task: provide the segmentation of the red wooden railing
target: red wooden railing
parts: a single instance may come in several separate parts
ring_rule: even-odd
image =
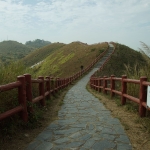
[[[111,58],[111,56],[115,51],[115,45],[116,44],[112,43],[114,46],[113,50],[111,54],[100,67],[91,77],[97,76],[95,75],[99,73],[97,72],[100,72]]]
[[[142,118],[143,117],[146,115],[146,109],[149,110],[150,110],[150,108],[147,107],[147,86],[150,85],[150,82],[147,82],[147,78],[145,77],[141,77],[140,80],[131,79],[127,79],[127,76],[125,75],[122,76],[122,78],[117,78],[113,75],[110,77],[105,77],[107,76],[101,77],[96,77],[96,76],[103,68],[107,63],[110,60],[111,56],[107,58],[107,59],[99,69],[91,76],[90,80],[90,84],[91,88],[92,88],[97,91],[100,92],[102,91],[104,94],[107,94],[109,90],[109,92],[111,96],[111,98],[115,96],[115,94],[121,96],[121,101],[122,105],[125,105],[126,103],[126,99],[130,100],[138,104],[139,104],[139,114]],[[127,83],[138,84],[139,86],[139,97],[137,98],[133,96],[127,94],[127,90],[128,88]],[[116,82],[120,82],[121,86],[121,89],[119,90],[115,89]],[[116,49],[114,49],[113,54],[115,50]]]
[[[26,102],[26,92],[25,87],[26,89],[25,82],[25,77],[23,76],[18,76],[17,79],[17,81],[9,84],[0,86],[0,90],[1,92],[8,91],[15,88],[18,88],[18,100],[20,105],[16,107],[1,114],[0,115],[0,120],[4,119],[19,112],[20,112],[21,116],[24,121],[27,121],[28,119],[27,107]]]
[[[38,79],[32,79],[31,75],[30,74],[26,74],[17,77],[17,81],[6,85],[1,85],[0,88],[0,92],[3,92],[8,91],[12,89],[18,88],[18,97],[19,105],[12,109],[7,111],[0,114],[0,121],[17,113],[19,113],[21,114],[21,118],[26,122],[28,121],[28,111],[33,112],[32,104],[35,103],[40,102],[42,106],[45,106],[45,101],[46,97],[49,98],[50,98],[53,93],[54,96],[54,94],[63,89],[76,80],[84,74],[88,72],[99,60],[100,58],[104,56],[104,55],[108,50],[107,48],[103,53],[98,56],[91,64],[81,71],[78,72],[72,76],[67,78],[53,78],[48,76],[44,78],[43,76],[38,77]],[[39,96],[38,96],[34,98],[32,94],[33,83],[34,84],[38,84],[39,92]],[[27,103],[29,103],[29,106],[27,106]]]
[[[147,78],[145,77],[141,77],[140,80],[131,79],[127,79],[127,76],[125,75],[122,76],[122,78],[116,78],[116,77],[112,75],[111,77],[105,77],[107,76],[101,77],[91,77],[90,80],[90,84],[91,88],[92,88],[97,91],[100,92],[102,91],[105,95],[106,94],[109,92],[111,96],[111,98],[115,96],[115,94],[119,95],[121,97],[121,101],[122,105],[125,105],[126,103],[126,99],[130,100],[138,104],[139,106],[139,114],[142,118],[143,117],[146,115],[146,109],[150,110],[150,108],[147,107],[147,86],[150,85],[150,82],[147,82]],[[137,84],[139,85],[139,96],[138,98],[127,94],[128,87],[127,85],[128,83]],[[121,86],[120,85],[120,90],[115,89],[116,82],[120,82]]]

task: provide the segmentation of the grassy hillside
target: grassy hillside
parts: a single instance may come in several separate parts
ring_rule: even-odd
[[[31,53],[24,58],[22,59],[25,65],[29,67],[30,67],[35,64],[41,61],[42,61],[47,57],[54,51],[64,46],[66,44],[60,43],[54,43],[49,45],[36,50]]]
[[[45,59],[43,63],[34,67],[34,71],[36,74],[37,75],[51,75],[61,77],[67,77],[75,73],[80,70],[80,67],[81,65],[85,67],[89,65],[95,58],[107,48],[107,43],[97,44],[92,45],[88,45],[84,43],[78,42],[73,42],[71,43],[66,45],[56,51],[55,51]]]
[[[27,67],[20,61],[15,62],[10,64],[6,66],[2,66],[0,70],[0,81],[1,85],[6,84],[13,82],[17,80],[17,76],[22,75],[26,73],[32,74],[32,78],[36,78],[38,76],[46,76],[50,75],[62,77],[68,76],[73,74],[80,70],[80,66],[82,65],[86,67],[88,65],[101,53],[108,47],[107,43],[100,44],[94,45],[89,45],[79,42],[73,42],[73,43],[66,45],[59,43],[52,44],[37,51],[38,52],[34,51],[32,55],[28,56],[28,58],[27,62],[30,60],[35,60],[39,62],[39,61],[44,59],[44,57],[48,56],[44,61],[43,63],[32,69],[28,67]],[[17,94],[17,89],[6,92],[0,93],[0,112],[2,111],[3,112],[7,107],[11,107],[15,105],[17,103],[16,92]],[[34,59],[34,55],[33,54],[37,54],[38,60]],[[53,51],[52,55],[50,52]]]
[[[1,67],[0,72],[0,81],[1,85],[16,81],[16,77],[23,74],[28,73],[32,75],[32,78],[36,78],[38,76],[46,76],[63,77],[67,77],[75,73],[80,70],[81,65],[85,67],[89,65],[92,61],[108,47],[107,43],[88,45],[84,43],[78,42],[73,42],[69,44],[55,43],[51,44],[43,48],[34,51],[27,56],[23,60],[28,67],[40,61],[44,60],[44,62],[38,65],[32,69],[23,65],[24,64],[20,62],[16,62],[9,65],[5,67]],[[99,74],[100,76],[107,75],[107,76],[113,74],[117,76],[121,76],[126,69],[124,64],[129,65],[134,68],[135,64],[137,63],[138,68],[145,66],[147,63],[141,54],[141,53],[135,51],[124,45],[118,44],[115,52],[112,56],[112,58],[104,68],[104,70]],[[17,92],[18,88],[10,91],[0,93],[0,113],[12,108],[18,104],[17,96]],[[21,124],[20,120],[18,121],[12,117],[7,121],[3,124],[0,124],[0,127],[5,129],[1,131],[0,136],[3,137],[3,135],[10,137],[19,131],[17,129],[22,129],[20,124]],[[33,122],[34,120],[37,125],[39,113],[38,111],[31,119],[31,123],[27,124],[28,128],[32,127],[34,126]],[[33,89],[33,93],[39,89],[35,86]]]
[[[51,42],[38,39],[37,39],[33,41],[28,41],[24,44],[27,46],[29,46],[35,48],[40,48],[48,45],[52,43]]]
[[[147,61],[146,61],[141,53],[130,48],[124,45],[118,44],[117,45],[116,50],[114,54],[112,55],[110,60],[105,66],[103,70],[103,71],[100,72],[99,76],[104,76],[104,75],[108,76],[113,75],[120,77],[122,75],[126,74],[126,69],[130,69],[132,73],[135,69],[136,67],[137,71],[142,67],[146,65],[147,63]]]
[[[22,58],[35,49],[32,48],[27,46],[26,46],[21,43],[19,43],[15,41],[2,41],[4,42],[0,42],[0,63],[7,63],[11,61],[17,60]]]

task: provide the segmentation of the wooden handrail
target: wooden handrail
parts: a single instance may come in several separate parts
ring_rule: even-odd
[[[28,121],[28,113],[30,112],[34,113],[33,109],[32,104],[39,102],[40,102],[42,106],[46,106],[45,99],[48,98],[48,100],[51,96],[51,94],[55,95],[54,94],[66,87],[74,81],[76,80],[91,69],[96,63],[99,59],[103,57],[106,52],[107,52],[108,48],[105,51],[99,55],[91,64],[81,71],[80,71],[73,75],[67,78],[57,78],[55,79],[52,77],[47,76],[45,79],[43,76],[38,77],[38,79],[32,79],[31,75],[30,74],[26,74],[17,77],[17,81],[5,85],[1,85],[0,88],[0,92],[3,92],[8,91],[12,89],[18,88],[18,96],[19,106],[17,106],[14,108],[4,112],[0,114],[0,121],[15,114],[19,112],[21,114],[21,118],[26,122]],[[39,96],[33,98],[32,90],[33,86],[33,84],[38,84],[39,88]],[[27,107],[27,103],[28,101],[29,105]],[[26,111],[28,110],[29,112]]]
[[[142,118],[143,117],[146,115],[147,103],[146,105],[147,97],[147,86],[150,85],[150,82],[147,82],[147,78],[145,77],[141,77],[140,80],[130,79],[129,79],[124,75],[123,74],[122,78],[118,78],[113,75],[110,77],[105,77],[105,75],[102,79],[102,77],[91,77],[90,80],[90,87],[96,90],[95,87],[99,89],[102,89],[104,94],[107,94],[107,91],[110,91],[111,98],[115,96],[115,94],[121,96],[121,101],[122,105],[125,105],[126,103],[126,98],[138,104],[139,106],[139,114]],[[127,83],[136,84],[138,84],[140,88],[139,93],[139,98],[132,96],[128,94],[127,95],[128,86],[127,88]],[[115,89],[115,85],[116,81],[120,81],[121,85],[121,87],[120,91],[119,91]],[[98,80],[104,81],[104,83],[102,87],[101,84],[97,85],[96,82]],[[112,81],[108,84],[110,84],[110,88],[107,87],[108,85],[107,81],[111,80],[109,81]],[[149,108],[148,110],[150,110]]]

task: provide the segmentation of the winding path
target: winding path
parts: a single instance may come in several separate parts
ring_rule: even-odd
[[[29,144],[26,150],[89,150],[87,149],[94,150],[111,150],[109,149],[118,150],[131,150],[132,147],[128,138],[120,122],[117,118],[113,118],[110,111],[106,109],[102,103],[90,93],[86,89],[87,82],[89,81],[90,77],[100,66],[107,58],[110,54],[114,47],[110,44],[110,48],[108,52],[95,67],[91,72],[84,77],[74,86],[68,91],[64,99],[64,103],[61,108],[58,114],[59,119],[50,124],[43,132],[39,134],[35,140]]]

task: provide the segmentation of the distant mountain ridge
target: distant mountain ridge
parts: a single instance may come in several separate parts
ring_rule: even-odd
[[[9,63],[11,61],[15,61],[20,59],[24,57],[28,54],[34,50],[34,48],[28,46],[23,44],[16,41],[14,41],[8,40],[10,41],[6,41],[0,42],[0,64],[3,63]]]
[[[40,48],[48,45],[52,43],[50,41],[46,41],[38,39],[32,41],[28,41],[24,44],[27,46],[29,46],[35,48]]]

